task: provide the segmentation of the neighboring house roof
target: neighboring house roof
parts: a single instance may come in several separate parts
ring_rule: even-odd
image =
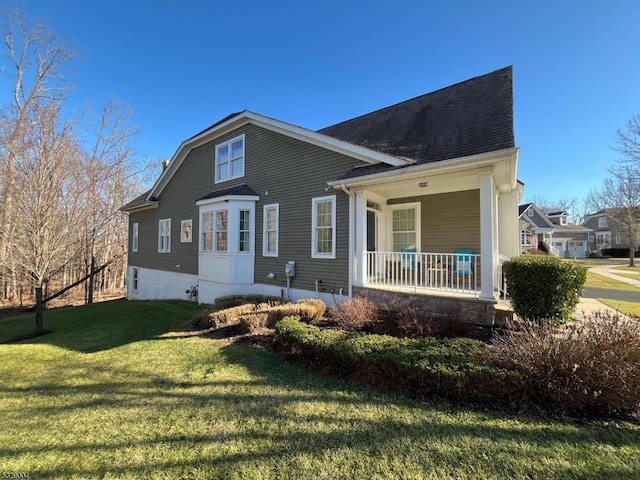
[[[519,205],[519,216],[523,216],[522,215],[529,207],[530,206],[534,204],[530,203],[526,203],[528,204]]]
[[[376,151],[422,163],[429,163],[515,147],[513,124],[512,67],[510,66],[421,96],[318,130],[323,134]]]
[[[605,216],[611,219],[616,225],[621,223],[618,217],[619,215],[624,209],[620,208],[606,208],[598,211],[594,213],[587,215],[585,219],[582,223],[583,226],[586,225],[593,220],[597,218]],[[612,225],[608,224],[603,227],[597,227],[594,222],[594,230],[607,231],[611,229]]]
[[[554,233],[568,233],[566,234],[573,233],[589,233],[594,231],[589,228],[579,225],[569,223],[565,225],[554,225]]]
[[[241,184],[226,188],[210,192],[210,193],[196,200],[198,201],[205,200],[227,196],[245,196],[256,197],[259,195],[251,188],[245,184]]]
[[[535,204],[531,203],[527,203],[519,206],[519,218],[527,222],[531,226],[536,228],[547,229],[554,229],[557,225],[551,222],[543,212],[537,208]],[[532,210],[536,213],[532,218],[526,213],[528,210]]]

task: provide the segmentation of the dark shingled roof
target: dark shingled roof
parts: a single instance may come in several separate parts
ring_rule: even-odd
[[[519,208],[519,216],[523,214],[523,212],[533,203],[526,203],[528,204],[520,205]]]
[[[146,198],[150,191],[147,191],[132,200],[120,208],[120,210],[125,211],[141,206],[147,203]]]
[[[435,162],[514,147],[512,80],[512,66],[499,70],[405,101],[317,131],[321,134],[387,154],[412,160],[421,164]],[[350,173],[346,176],[356,176]]]
[[[246,184],[238,185],[222,189],[210,192],[210,193],[198,199],[197,201],[215,198],[230,195],[258,196],[258,194]]]

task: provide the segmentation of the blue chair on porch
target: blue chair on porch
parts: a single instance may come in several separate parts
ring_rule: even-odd
[[[453,273],[459,275],[473,275],[474,269],[474,251],[471,249],[456,249],[454,252],[454,258]]]
[[[416,248],[401,248],[401,264],[403,270],[409,270],[414,271],[416,268]]]

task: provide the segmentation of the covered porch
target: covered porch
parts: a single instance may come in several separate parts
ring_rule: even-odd
[[[523,186],[515,181],[517,150],[510,150],[440,162],[436,165],[421,165],[383,174],[361,177],[338,186],[350,194],[353,208],[352,283],[354,290],[370,289],[459,298],[494,303],[506,294],[501,265],[509,258],[519,254],[520,245],[518,215],[518,206]]]

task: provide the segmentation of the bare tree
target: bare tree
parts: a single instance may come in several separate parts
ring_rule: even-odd
[[[0,186],[0,197],[2,204],[0,211],[0,266],[6,295],[6,285],[9,275],[13,278],[15,287],[15,266],[11,264],[10,248],[16,232],[17,211],[14,207],[15,189],[15,168],[17,149],[33,125],[37,102],[46,102],[61,103],[69,87],[65,80],[65,74],[68,63],[74,56],[73,48],[68,46],[38,23],[30,26],[23,16],[20,10],[16,9],[5,16],[3,41],[7,66],[13,73],[12,103],[4,107],[0,113],[0,122],[2,127],[0,149],[0,168],[2,172],[2,182]]]
[[[604,180],[602,188],[598,190],[593,190],[589,193],[587,202],[595,212],[607,208],[611,209],[610,213],[622,226],[622,237],[629,243],[629,266],[635,266],[634,259],[634,253],[640,233],[640,167],[633,165],[624,164],[612,167],[608,170],[610,176]]]
[[[78,154],[79,149],[70,122],[60,120],[60,106],[53,101],[43,102],[38,101],[34,105],[33,121],[29,134],[16,152],[14,183],[16,190],[14,201],[18,215],[17,238],[10,246],[12,254],[23,274],[31,280],[36,293],[36,332],[43,331],[43,287],[54,275],[61,271],[69,260],[68,252],[80,249],[73,234],[75,229],[87,221],[86,206],[82,201],[81,191],[83,187],[81,158]]]
[[[626,130],[618,130],[616,134],[615,141],[613,149],[621,154],[623,158],[619,161],[623,163],[633,163],[640,167],[640,114],[636,114],[628,121]]]
[[[68,62],[73,58],[73,51],[39,24],[31,27],[17,10],[7,17],[4,38],[8,63],[14,76],[13,101],[0,110],[0,272],[4,283],[9,275],[17,282],[23,282],[36,292],[36,332],[43,331],[43,289],[52,282],[61,287],[84,277],[94,255],[117,271],[115,278],[124,279],[127,226],[125,217],[118,210],[125,201],[142,191],[137,176],[147,165],[140,165],[130,144],[139,130],[132,125],[130,112],[113,100],[103,107],[95,122],[91,122],[87,112],[75,116],[63,115],[69,85],[65,82]],[[100,287],[109,281],[110,270],[102,269]]]
[[[557,199],[551,199],[543,195],[535,195],[528,198],[528,203],[534,203],[538,209],[545,213],[549,213],[553,212],[562,211],[566,212],[570,223],[581,223],[584,215],[582,204],[576,197],[564,197]]]

